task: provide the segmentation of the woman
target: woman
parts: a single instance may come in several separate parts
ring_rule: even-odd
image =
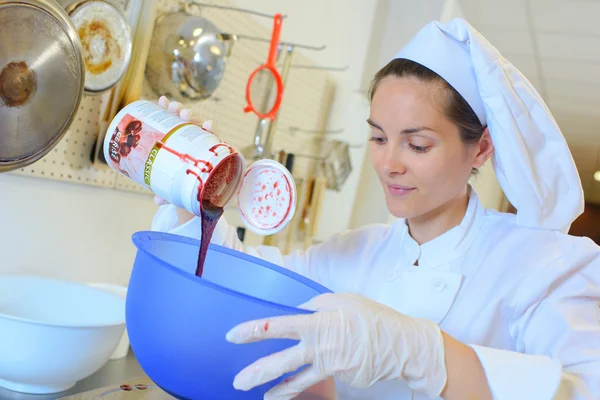
[[[441,397],[445,399],[600,399],[600,250],[590,240],[566,235],[568,227],[583,210],[582,186],[566,143],[543,101],[528,81],[464,20],[453,20],[446,24],[430,23],[374,78],[371,96],[371,160],[384,189],[388,210],[399,219],[390,226],[371,226],[339,235],[305,252],[282,257],[274,247],[248,250],[313,279],[337,293],[317,297],[304,307],[318,310],[315,314],[248,322],[229,331],[227,339],[235,343],[283,337],[302,340],[299,345],[256,362],[238,374],[233,386],[244,391],[308,364],[308,368],[271,390],[266,399],[289,399],[317,383],[335,376],[339,399],[419,399]],[[471,174],[493,155],[496,174],[503,189],[518,212],[512,215],[484,209],[467,182]],[[155,228],[198,237],[198,222],[195,218],[177,227],[173,206],[164,206],[155,219]],[[213,241],[243,250],[232,229],[223,224]]]

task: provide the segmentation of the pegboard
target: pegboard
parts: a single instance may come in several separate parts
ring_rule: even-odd
[[[62,141],[45,157],[34,164],[11,173],[15,174],[129,191],[148,193],[144,188],[111,170],[98,170],[92,166],[90,155],[98,133],[100,117],[103,113],[109,94],[84,97],[74,121]],[[226,72],[220,85],[211,98],[186,105],[200,117],[214,120],[216,134],[239,151],[253,143],[258,120],[254,114],[242,112],[246,104],[245,95],[246,82],[252,71],[266,61],[269,44],[241,38],[235,43],[231,56],[227,61]],[[284,96],[279,115],[273,148],[274,153],[280,150],[304,154],[315,154],[318,143],[314,136],[297,132],[289,128],[299,128],[307,130],[323,130],[326,124],[334,86],[333,80],[327,71],[311,69],[292,68],[289,74]],[[270,29],[258,23],[254,16],[239,12],[203,7],[193,7],[194,12],[209,19],[223,32],[270,39]],[[157,5],[157,17],[165,13],[178,11],[183,3],[177,0],[158,0]],[[294,167],[294,177],[304,177],[312,167],[310,159],[297,158]],[[293,55],[293,64],[312,65],[308,52],[297,48]],[[142,92],[142,98],[154,101],[159,97],[145,80]],[[215,4],[234,6],[230,1],[212,1]],[[285,21],[281,37],[285,42]]]

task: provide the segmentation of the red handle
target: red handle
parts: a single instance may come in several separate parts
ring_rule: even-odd
[[[276,61],[279,44],[283,18],[282,14],[276,14],[274,17],[274,23],[268,58],[266,64],[258,67],[249,77],[246,88],[246,95],[247,105],[244,109],[244,112],[253,112],[260,118],[273,120],[275,119],[283,97],[283,84],[282,79],[276,67]],[[272,75],[276,82],[277,90],[277,95],[272,109],[268,112],[263,114],[257,111],[252,103],[251,96],[251,84],[257,73],[264,69],[268,70]]]
[[[266,65],[269,66],[276,67],[276,59],[279,45],[283,19],[282,14],[276,14],[274,17],[274,23],[272,35],[268,57]]]

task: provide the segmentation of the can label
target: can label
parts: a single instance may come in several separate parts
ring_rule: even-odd
[[[179,124],[174,127],[166,134],[158,129],[128,113],[124,115],[116,127],[110,139],[108,153],[112,167],[131,179],[150,188],[150,179],[152,171],[152,167],[160,149],[159,143],[165,143],[172,134],[182,127],[190,124]]]

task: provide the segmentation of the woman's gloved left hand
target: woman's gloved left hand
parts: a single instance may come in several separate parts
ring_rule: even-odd
[[[240,344],[267,339],[283,338],[301,341],[297,345],[259,360],[239,373],[234,380],[234,388],[241,390],[249,390],[308,364],[303,371],[273,388],[265,395],[265,399],[291,399],[310,387],[330,377],[335,377],[345,383],[355,387],[368,387],[379,381],[388,380],[405,380],[412,389],[424,392],[433,398],[438,397],[445,387],[447,378],[444,355],[443,336],[438,326],[431,321],[405,316],[388,307],[358,295],[341,293],[320,295],[300,307],[318,311],[313,314],[285,316],[243,323],[232,329],[227,335],[227,341]]]

